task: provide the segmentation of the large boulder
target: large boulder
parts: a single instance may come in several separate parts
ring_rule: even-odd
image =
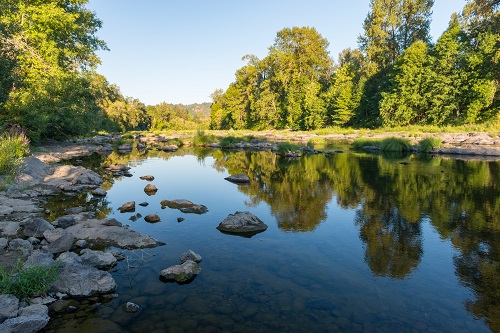
[[[70,231],[63,229],[57,228],[59,229],[46,230],[43,235],[49,243],[47,247],[48,251],[55,254],[65,252],[72,248],[75,239],[74,235]]]
[[[35,218],[31,219],[27,219],[20,224],[24,227],[23,232],[24,236],[29,237],[34,237],[41,238],[46,230],[51,230],[55,228],[50,224],[50,223],[45,220],[41,218]]]
[[[224,179],[231,182],[238,184],[243,184],[250,183],[250,179],[247,175],[243,174],[235,174],[237,175],[232,175],[225,178]]]
[[[200,273],[201,269],[197,263],[191,260],[186,260],[183,264],[171,266],[161,271],[160,274],[161,278],[167,281],[174,281],[180,283],[185,283],[190,281],[196,277]]]
[[[104,294],[113,292],[116,288],[116,284],[110,273],[106,271],[102,271],[94,267],[81,264],[76,261],[73,264],[69,263],[61,266],[59,278],[53,285],[51,289],[52,291],[67,294],[73,297],[87,297],[99,294]]]
[[[28,316],[21,316],[14,318],[8,319],[0,325],[0,332],[5,333],[34,333],[38,332],[42,329],[48,324],[49,320],[49,315],[43,316],[36,314]]]
[[[114,219],[97,220],[97,219],[82,220],[77,224],[66,229],[71,232],[76,238],[85,240],[97,246],[111,246],[128,249],[149,248],[158,246],[164,244],[145,234],[124,228],[119,222]]]
[[[115,266],[117,262],[117,259],[111,253],[107,252],[98,251],[94,251],[90,249],[85,249],[80,252],[80,256],[83,264],[92,266],[99,269],[109,269]]]
[[[0,322],[1,322],[7,319],[16,317],[18,312],[19,304],[19,300],[16,296],[9,294],[0,294]]]
[[[167,207],[174,209],[178,209],[183,212],[186,213],[204,214],[204,213],[208,212],[208,208],[206,206],[198,204],[194,204],[194,203],[188,200],[184,199],[177,199],[173,200],[162,200],[160,204],[161,204],[162,208]]]
[[[17,238],[10,241],[8,246],[9,250],[13,251],[17,251],[21,253],[24,256],[28,256],[33,250],[33,245],[27,240]]]
[[[222,232],[232,234],[236,234],[250,237],[258,233],[265,231],[269,227],[256,216],[249,212],[236,212],[235,214],[231,214],[218,225],[217,229]]]
[[[52,253],[40,250],[35,250],[28,258],[24,265],[24,267],[36,266],[40,266],[48,268],[55,266],[56,264],[55,260],[53,259],[53,255]]]

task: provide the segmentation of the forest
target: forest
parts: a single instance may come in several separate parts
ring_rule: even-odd
[[[100,62],[96,51],[107,50],[106,43],[95,35],[102,24],[95,13],[86,8],[87,0],[2,0],[0,7],[0,127],[19,126],[34,144],[47,139],[61,139],[88,135],[103,131],[111,132],[135,130],[172,130],[206,128],[217,129],[276,129],[309,130],[328,127],[387,127],[414,124],[453,125],[499,122],[500,47],[499,0],[469,0],[461,12],[452,16],[448,28],[436,42],[432,42],[429,33],[433,0],[370,0],[370,10],[363,24],[363,32],[358,39],[358,48],[343,50],[336,61],[328,54],[328,41],[312,27],[297,27],[285,28],[278,32],[267,56],[263,60],[251,55],[244,56],[248,64],[236,72],[234,82],[225,90],[215,90],[209,116],[199,108],[165,103],[148,106],[136,98],[124,96],[117,85],[111,83],[96,71]]]
[[[358,38],[358,49],[344,49],[335,62],[327,51],[329,43],[314,27],[300,27],[286,28],[278,32],[273,44],[264,60],[248,54],[242,58],[248,63],[236,72],[234,81],[227,89],[214,91],[210,127],[214,129],[270,129],[312,130],[327,127],[386,127],[425,124],[441,126],[499,122],[500,86],[500,21],[498,0],[469,0],[461,12],[452,15],[448,27],[434,44],[431,40],[429,31],[434,0],[370,0],[370,10],[363,24],[363,33]]]

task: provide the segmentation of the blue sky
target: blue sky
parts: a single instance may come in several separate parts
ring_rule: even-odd
[[[234,79],[234,72],[246,64],[240,59],[247,54],[253,54],[261,58],[265,57],[278,31],[285,27],[302,26],[313,27],[330,42],[329,53],[335,60],[341,50],[348,47],[357,48],[357,37],[362,31],[362,24],[369,10],[369,0],[254,0],[250,1],[230,0],[144,0],[90,0],[87,6],[103,21],[103,28],[96,34],[106,42],[110,50],[99,52],[102,64],[97,70],[111,82],[118,85],[124,95],[136,98],[147,104],[156,104],[161,102],[190,104],[210,101],[210,94],[218,88],[226,89]],[[451,14],[464,8],[465,0],[435,0],[431,34],[435,41],[446,28]]]

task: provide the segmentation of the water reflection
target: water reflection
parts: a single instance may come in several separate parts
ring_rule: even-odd
[[[454,268],[461,284],[473,291],[465,305],[475,318],[485,319],[492,331],[500,333],[500,162],[468,162],[425,156],[392,156],[349,153],[307,156],[294,160],[281,159],[271,152],[232,152],[212,150],[181,149],[175,153],[149,152],[149,156],[167,161],[174,157],[195,154],[200,165],[204,166],[207,158],[215,160],[207,165],[218,171],[233,174],[247,174],[252,180],[251,184],[232,187],[245,196],[245,203],[250,209],[265,204],[276,221],[279,230],[298,235],[313,235],[323,225],[337,223],[337,216],[332,215],[344,209],[354,209],[353,226],[362,243],[365,264],[376,278],[388,277],[397,282],[414,278],[422,264],[425,252],[433,250],[426,243],[424,228],[429,223],[444,243],[451,243],[454,248]],[[97,169],[102,164],[127,164],[139,167],[146,156],[135,152],[129,155],[111,154],[92,166]],[[323,311],[323,305],[332,301],[309,299],[306,303]],[[111,188],[115,179],[106,175],[104,188]],[[373,315],[374,321],[388,322],[384,318]],[[295,272],[285,277],[290,281],[297,276]],[[305,276],[303,285],[309,287],[309,276]],[[337,293],[343,289],[336,285],[331,287]],[[101,203],[103,214],[107,211],[106,203]],[[269,293],[262,293],[261,298],[269,297]],[[273,253],[283,250],[272,247]],[[308,244],[308,250],[313,251],[313,245]],[[443,279],[450,280],[450,276],[443,275]],[[276,307],[281,308],[282,304],[277,302]],[[331,282],[324,280],[324,286]],[[331,206],[339,207],[334,211]],[[261,273],[270,273],[264,269]]]

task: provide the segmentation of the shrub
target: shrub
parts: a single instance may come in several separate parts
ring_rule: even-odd
[[[296,152],[300,150],[300,146],[297,145],[289,142],[281,142],[277,144],[277,152],[280,154],[285,154],[291,152]]]
[[[381,142],[381,141],[373,139],[355,139],[352,145],[354,149],[361,149],[366,146],[380,146]]]
[[[0,174],[4,174],[14,176],[19,170],[23,157],[28,156],[30,152],[29,147],[29,139],[27,138],[23,129],[19,127],[12,127],[7,131],[0,135]]]
[[[438,138],[432,137],[428,137],[419,142],[419,148],[421,152],[428,152],[434,150],[435,148],[439,148],[442,147],[442,140]]]
[[[194,145],[197,146],[203,146],[207,145],[211,143],[217,142],[217,138],[215,136],[206,134],[204,130],[198,129],[195,136],[193,140]]]
[[[19,259],[9,272],[4,267],[0,267],[0,294],[13,294],[21,299],[27,299],[38,295],[42,295],[46,293],[59,276],[58,268],[58,264],[52,267],[36,266],[32,266],[24,267],[24,263]]]
[[[380,143],[380,149],[381,151],[392,152],[400,152],[411,151],[412,147],[409,141],[406,139],[392,137],[384,139]]]

